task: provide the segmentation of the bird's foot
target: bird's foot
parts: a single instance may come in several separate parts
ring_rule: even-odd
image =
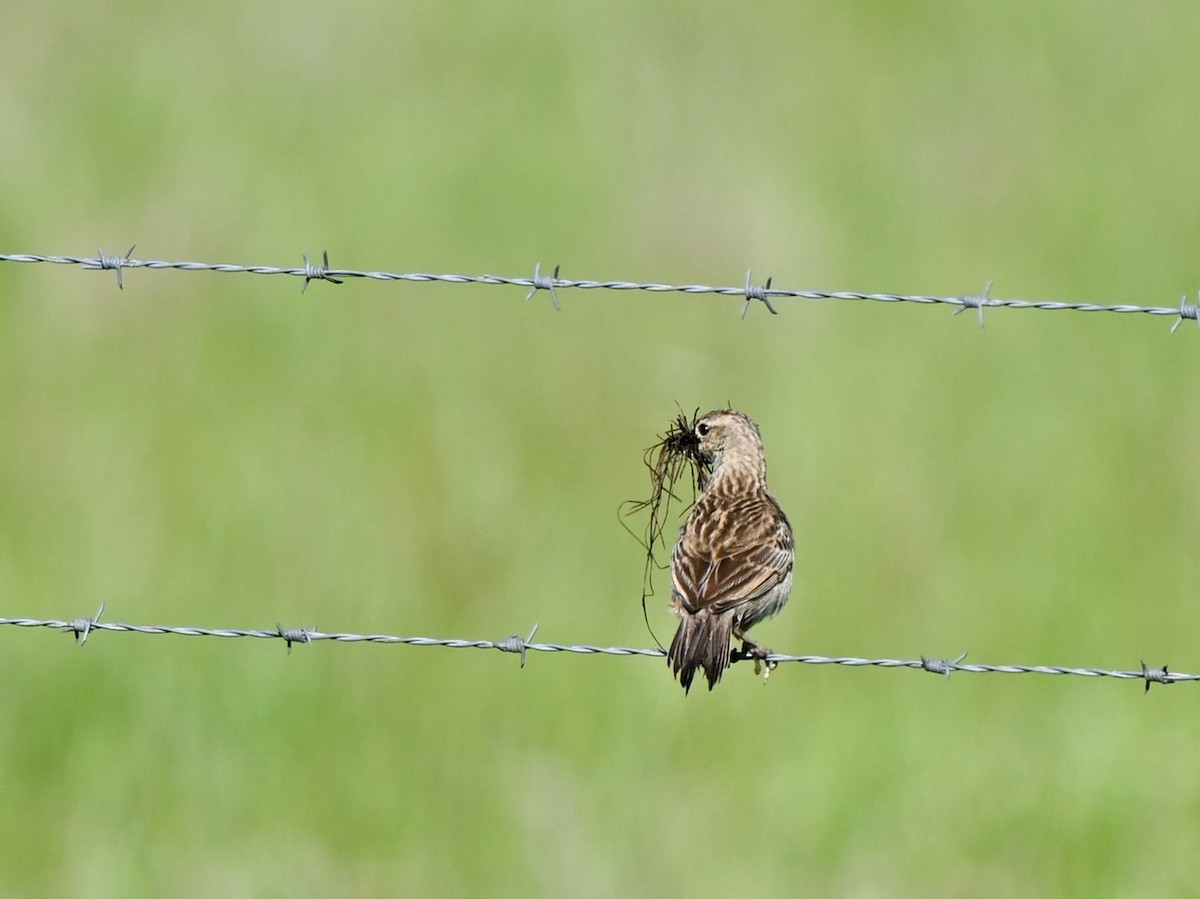
[[[741,658],[753,659],[755,675],[763,674],[764,685],[769,678],[772,671],[778,666],[778,662],[767,659],[774,652],[769,648],[761,645],[742,635]]]

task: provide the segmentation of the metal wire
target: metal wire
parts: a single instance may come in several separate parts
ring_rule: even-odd
[[[1107,305],[1087,302],[1034,301],[990,297],[991,280],[980,295],[945,296],[780,289],[768,278],[763,285],[754,284],[748,270],[743,287],[565,279],[556,265],[552,276],[543,275],[538,262],[531,277],[331,269],[327,252],[323,253],[321,266],[311,262],[305,253],[303,267],[292,267],[133,259],[133,246],[122,256],[111,256],[99,250],[96,257],[0,254],[0,262],[61,264],[116,272],[118,287],[123,289],[123,270],[140,268],[291,276],[304,278],[303,292],[314,279],[340,284],[346,279],[357,278],[391,281],[500,285],[528,288],[527,300],[546,290],[556,311],[562,309],[558,291],[571,289],[686,293],[742,297],[742,317],[754,301],[762,302],[770,313],[777,314],[771,298],[852,300],[952,306],[956,314],[975,308],[981,327],[985,308],[1037,309],[1055,311],[1134,313],[1173,317],[1172,334],[1185,319],[1200,323],[1200,303],[1188,304],[1184,296],[1178,306]],[[290,652],[293,645],[326,641],[490,649],[518,654],[524,667],[527,652],[542,652],[663,657],[662,649],[532,642],[537,625],[526,639],[514,634],[500,641],[454,639],[378,634],[326,633],[313,628],[225,629],[99,622],[100,610],[95,616],[67,621],[0,617],[0,625],[57,629],[73,634],[81,645],[96,631],[204,637],[282,639]],[[1141,670],[1112,670],[1088,667],[965,664],[965,653],[955,659],[928,657],[904,659],[772,654],[767,662],[920,670],[948,676],[953,672],[1061,675],[1143,681],[1148,692],[1150,684],[1200,680],[1200,674],[1179,673],[1141,663]],[[731,660],[742,660],[735,651]]]
[[[1173,317],[1172,334],[1185,319],[1200,323],[1200,302],[1190,305],[1183,296],[1177,306],[1146,306],[1134,304],[1102,304],[1087,302],[1037,301],[990,297],[991,280],[982,293],[953,296],[783,289],[773,286],[769,277],[764,284],[753,284],[748,270],[743,286],[713,286],[698,284],[647,283],[618,280],[574,280],[559,277],[560,266],[555,267],[553,276],[541,275],[541,263],[536,264],[532,277],[413,272],[403,273],[375,270],[332,269],[329,265],[328,252],[323,253],[323,265],[313,264],[305,253],[303,266],[295,267],[133,259],[133,246],[122,256],[111,256],[99,250],[96,257],[28,254],[0,254],[0,262],[39,263],[81,266],[87,270],[116,271],[118,287],[123,288],[123,271],[131,269],[198,271],[303,277],[305,290],[314,279],[340,284],[346,279],[362,278],[385,281],[432,282],[459,284],[507,285],[528,288],[527,300],[543,289],[548,292],[554,308],[561,311],[559,290],[584,290],[641,291],[659,293],[710,294],[743,298],[742,317],[754,301],[760,302],[772,313],[777,313],[771,298],[850,300],[951,306],[957,314],[968,309],[977,309],[980,327],[986,308],[1033,309],[1056,311],[1133,313]]]
[[[327,633],[314,628],[286,628],[279,624],[273,629],[212,628],[103,622],[99,619],[104,610],[102,605],[95,615],[68,620],[23,618],[0,618],[0,624],[24,628],[47,628],[72,634],[81,646],[92,634],[103,632],[230,638],[251,638],[283,641],[289,652],[295,644],[308,645],[321,641],[357,644],[365,643],[394,644],[461,649],[493,649],[519,655],[522,668],[528,652],[550,652],[589,655],[664,657],[662,649],[532,642],[537,630],[536,623],[527,638],[513,634],[501,640],[479,640],[379,634]],[[965,653],[953,659],[921,656],[917,659],[869,658],[842,656],[797,655],[774,653],[767,657],[768,664],[787,663],[918,670],[946,676],[956,672],[980,673],[1056,675],[1143,681],[1147,692],[1152,683],[1171,684],[1183,681],[1200,681],[1200,675],[1169,671],[1168,666],[1152,667],[1142,660],[1141,669],[1117,670],[1088,667],[1033,665],[1002,665],[965,663]],[[746,659],[734,650],[731,661],[736,662]]]

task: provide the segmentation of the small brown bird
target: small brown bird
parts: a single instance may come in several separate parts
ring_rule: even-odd
[[[701,459],[712,471],[685,523],[672,553],[672,611],[682,619],[668,652],[668,663],[687,692],[698,668],[703,669],[711,691],[731,662],[730,637],[741,639],[745,656],[763,661],[772,651],[748,639],[745,632],[758,622],[779,612],[787,601],[792,582],[794,554],[793,532],[785,515],[767,488],[764,452],[757,424],[743,413],[731,409],[711,411],[697,419],[694,433]]]

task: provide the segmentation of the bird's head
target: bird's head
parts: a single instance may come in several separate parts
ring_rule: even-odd
[[[693,426],[698,455],[713,469],[714,475],[724,468],[732,467],[753,472],[765,477],[765,466],[762,442],[758,427],[753,420],[743,413],[730,409],[710,411],[698,418]]]

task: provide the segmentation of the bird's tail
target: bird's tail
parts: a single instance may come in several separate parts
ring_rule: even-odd
[[[732,636],[733,616],[729,614],[713,614],[705,609],[693,614],[685,612],[667,653],[668,664],[687,693],[697,669],[703,668],[710,690],[714,687],[730,663],[730,643]]]

